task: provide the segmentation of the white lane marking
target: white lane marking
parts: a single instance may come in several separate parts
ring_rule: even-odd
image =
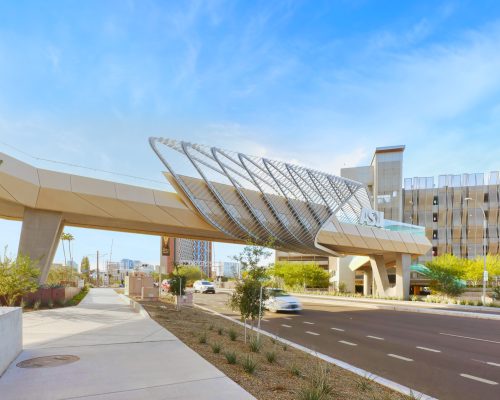
[[[302,323],[310,325],[314,325],[316,323],[305,321]]]
[[[493,366],[500,367],[500,364],[498,363],[490,362],[486,362],[486,364]]]
[[[385,340],[385,339],[380,337],[368,335],[365,337],[377,340]]]
[[[485,339],[470,337],[458,335],[445,333],[438,333],[441,335],[451,336],[456,337],[468,339],[487,342],[493,343],[500,344],[500,342],[498,341],[489,340]]]
[[[291,328],[291,326],[290,325],[282,324],[280,325],[286,328]]]
[[[418,346],[415,347],[418,349],[419,349],[431,352],[440,353],[441,351],[442,350],[438,350],[430,348],[429,348]]]
[[[262,318],[261,321],[265,322],[269,322],[269,320],[267,319]]]
[[[388,356],[402,360],[410,362],[414,360],[413,359],[401,356],[394,354],[390,353],[386,355],[388,355]]]
[[[313,332],[309,331],[306,331],[305,333],[316,336],[318,336],[321,334]]]
[[[474,380],[491,385],[496,385],[499,383],[489,380],[485,379],[467,374],[460,374],[460,376],[473,380]]]
[[[288,320],[292,320],[292,318],[288,317],[284,317],[284,319]]]
[[[340,340],[339,343],[340,343],[351,346],[357,346],[357,344],[351,342]]]
[[[339,331],[344,332],[344,329],[338,328],[336,328],[332,327],[331,330]]]

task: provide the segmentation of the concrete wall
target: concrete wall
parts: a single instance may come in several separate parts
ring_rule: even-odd
[[[18,307],[0,307],[0,377],[13,360],[18,356],[22,349],[22,310]]]

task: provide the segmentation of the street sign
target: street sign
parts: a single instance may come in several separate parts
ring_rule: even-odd
[[[483,280],[484,282],[488,281],[488,271],[484,271],[483,274]]]

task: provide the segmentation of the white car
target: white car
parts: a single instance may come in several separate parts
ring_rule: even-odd
[[[302,306],[299,300],[285,292],[284,290],[275,288],[266,289],[269,296],[267,300],[264,303],[265,308],[272,312],[285,311],[289,311],[298,312],[302,310]]]
[[[214,293],[215,295],[215,288],[212,282],[207,281],[203,280],[199,280],[194,282],[193,287],[195,293],[199,292],[204,293]]]

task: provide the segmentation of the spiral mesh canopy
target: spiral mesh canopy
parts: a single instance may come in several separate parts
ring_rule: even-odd
[[[249,239],[258,244],[267,244],[271,239],[277,249],[302,253],[324,254],[323,250],[318,249],[315,245],[315,238],[322,226],[334,215],[341,222],[359,224],[361,209],[371,208],[367,190],[361,183],[288,163],[250,156],[243,154],[181,141],[162,138],[150,138],[150,144],[177,184],[194,206],[209,223],[232,238],[245,241]],[[167,150],[173,150],[185,156],[194,167],[201,179],[178,174],[167,161]],[[219,183],[208,176],[218,176],[227,183]]]

